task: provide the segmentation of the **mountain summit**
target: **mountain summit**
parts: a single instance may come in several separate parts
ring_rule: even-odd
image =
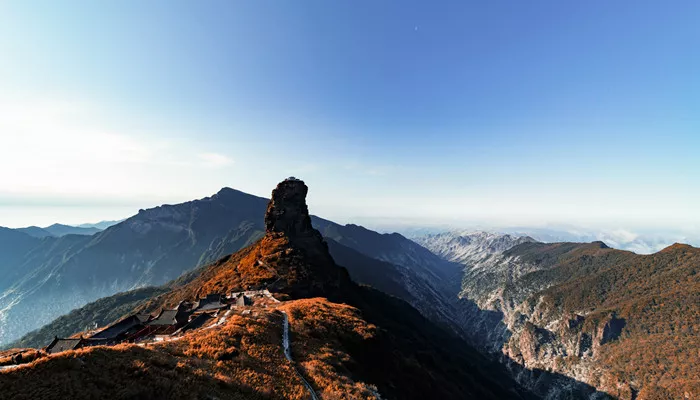
[[[302,180],[291,177],[279,183],[272,193],[265,215],[266,239],[271,242],[282,239],[288,241],[291,248],[303,252],[303,257],[316,269],[315,273],[321,276],[326,275],[331,268],[333,274],[337,273],[337,267],[328,250],[328,246],[321,233],[313,228],[306,201],[306,196],[308,192],[308,188]]]
[[[288,178],[278,184],[276,188],[273,190],[271,199],[268,205],[265,217],[266,232],[269,234],[274,233],[280,233],[292,237],[298,237],[311,236],[321,239],[320,233],[313,228],[311,222],[306,201],[306,196],[308,192],[308,188],[303,181],[295,178]]]
[[[303,399],[309,396],[301,381],[321,398],[390,399],[456,398],[463,399],[517,399],[530,398],[506,374],[503,368],[482,356],[459,338],[433,324],[405,302],[370,287],[354,283],[345,268],[336,263],[320,233],[312,227],[306,203],[307,188],[303,181],[287,179],[274,189],[264,217],[265,233],[255,243],[212,264],[195,269],[169,284],[154,296],[132,305],[131,313],[155,316],[159,320],[164,311],[185,313],[190,304],[200,304],[208,299],[244,299],[209,316],[211,325],[195,327],[182,334],[175,333],[151,343],[149,338],[129,340],[116,346],[97,346],[64,352],[46,357],[25,373],[0,373],[0,384],[6,394],[43,393],[40,388],[74,371],[60,368],[62,362],[79,357],[89,366],[97,365],[95,360],[111,360],[109,367],[98,367],[121,386],[144,371],[163,387],[151,395],[152,384],[133,385],[132,397],[148,398]],[[94,384],[97,375],[82,367],[76,386],[70,394],[61,388],[52,391],[53,398],[85,398],[108,397],[116,391],[112,386]],[[268,293],[264,305],[250,299],[257,293]],[[392,264],[372,262],[369,266],[388,268]],[[282,346],[282,338],[291,336],[293,344]],[[283,357],[290,353],[296,362],[292,365]],[[182,387],[183,381],[194,382]]]
[[[345,287],[352,283],[346,269],[337,265],[329,253],[328,246],[320,232],[313,228],[306,203],[308,188],[303,181],[291,178],[279,183],[272,193],[264,218],[265,230],[263,237],[254,244],[199,271],[192,272],[198,275],[193,282],[183,286],[171,302],[173,303],[192,296],[204,296],[209,293],[218,292],[222,293],[239,290],[256,290],[265,289],[295,298],[304,298],[318,296],[337,298]]]

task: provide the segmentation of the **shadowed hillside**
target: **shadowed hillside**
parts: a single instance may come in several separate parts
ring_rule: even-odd
[[[54,394],[73,397],[108,396],[117,390],[116,382],[145,375],[159,384],[146,388],[131,384],[125,393],[148,398],[215,396],[233,398],[248,393],[276,398],[304,398],[304,391],[299,392],[299,379],[291,374],[287,363],[281,361],[280,332],[281,310],[289,315],[293,345],[292,350],[302,372],[324,398],[377,398],[416,399],[431,398],[520,398],[524,396],[498,365],[489,361],[458,338],[436,327],[403,301],[352,282],[346,270],[335,263],[322,236],[312,227],[305,202],[307,188],[300,180],[283,181],[275,190],[266,212],[264,237],[251,246],[182,278],[171,285],[172,290],[142,303],[137,310],[153,312],[213,293],[229,293],[233,291],[267,289],[284,302],[254,309],[252,313],[235,314],[211,327],[186,333],[181,339],[151,345],[146,349],[123,345],[110,348],[97,347],[44,357],[26,366],[0,373],[0,382],[7,393],[29,384],[29,393],[39,393],[50,385],[40,378],[51,371],[60,371],[53,379],[66,374],[73,384],[69,387],[54,387]],[[92,366],[98,371],[104,359],[113,359],[116,366],[103,367],[115,378],[107,382],[103,375],[92,375]],[[172,380],[183,380],[190,385],[175,384],[173,389],[166,389]],[[87,367],[71,367],[76,362]]]

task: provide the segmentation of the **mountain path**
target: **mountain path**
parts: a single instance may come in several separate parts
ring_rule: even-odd
[[[289,327],[288,316],[286,312],[282,311],[283,317],[283,342],[284,354],[285,356],[292,366],[294,370],[309,391],[311,396],[312,400],[321,400],[311,385],[302,375],[296,366],[291,356],[290,342],[289,337]]]

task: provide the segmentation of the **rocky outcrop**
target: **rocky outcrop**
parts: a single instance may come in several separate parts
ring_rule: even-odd
[[[608,343],[619,338],[626,323],[625,319],[616,317],[615,314],[612,314],[602,327],[598,329],[597,342],[601,345]]]
[[[608,386],[610,379],[595,364],[597,352],[601,345],[620,336],[622,324],[612,316],[599,324],[587,321],[586,312],[564,312],[549,296],[541,294],[557,283],[558,276],[550,276],[548,270],[557,264],[557,252],[569,251],[579,245],[552,246],[523,240],[505,239],[513,246],[502,248],[476,243],[473,234],[470,241],[465,237],[449,240],[452,244],[459,243],[472,249],[484,249],[470,253],[464,265],[459,315],[463,328],[471,341],[485,352],[500,358],[509,368],[520,383],[544,398],[607,398],[605,393],[596,391],[593,385]],[[599,242],[586,245],[590,252],[608,248]],[[486,234],[491,243],[504,243]],[[539,255],[542,248],[547,251]],[[444,246],[440,250],[450,249]]]
[[[345,269],[337,266],[329,251],[328,245],[319,231],[313,228],[306,201],[308,188],[303,181],[295,178],[288,178],[278,184],[272,193],[265,215],[265,222],[266,232],[262,243],[276,243],[280,240],[289,241],[288,245],[284,255],[290,260],[284,268],[290,265],[299,265],[300,270],[291,272],[297,273],[308,278],[310,287],[331,285],[332,286],[340,285],[340,280],[344,282],[349,279]],[[274,261],[259,260],[269,263]],[[278,259],[274,263],[281,264]],[[309,271],[302,270],[310,267]]]
[[[358,308],[362,316],[376,326],[385,339],[357,343],[353,337],[343,335],[342,342],[352,344],[353,351],[358,354],[357,360],[338,364],[343,371],[353,368],[379,386],[381,394],[390,398],[492,398],[491,394],[472,389],[486,386],[498,398],[521,398],[517,387],[509,388],[510,380],[501,365],[491,362],[455,336],[436,328],[415,310],[403,301],[384,294],[370,287],[358,285],[351,281],[346,269],[335,263],[321,234],[312,227],[305,198],[309,188],[301,180],[289,179],[280,183],[273,191],[264,219],[266,231],[263,237],[254,244],[199,271],[195,277],[145,306],[149,308],[162,308],[189,298],[200,298],[208,293],[228,293],[232,291],[267,289],[280,300],[325,297],[333,302],[347,304]],[[415,383],[422,385],[427,382],[423,375],[440,376],[432,372],[434,368],[463,376],[443,380],[438,384],[430,383],[430,391],[421,393],[409,388]],[[401,345],[413,358],[410,367],[393,367],[403,356],[394,348]],[[384,379],[388,372],[392,377],[404,374],[418,378],[404,379],[401,384],[382,385],[382,381],[372,376]],[[329,347],[328,336],[335,335],[337,328],[316,337],[321,339],[323,352],[335,352],[334,347]],[[321,318],[343,326],[354,325],[357,321],[325,315]],[[463,351],[469,354],[468,363],[442,360],[440,353],[446,352],[450,360],[456,360]],[[491,372],[476,379],[466,376],[473,367],[483,371],[493,367]],[[455,385],[464,386],[467,390],[457,389],[447,393],[444,389]],[[296,312],[289,312],[291,324],[299,317]],[[451,343],[455,343],[459,351],[451,350]],[[395,391],[403,392],[401,396],[391,395]],[[422,291],[406,289],[410,293],[418,293]],[[378,268],[388,268],[379,262]],[[319,318],[318,312],[314,312],[314,318]],[[431,290],[428,285],[420,288]],[[432,293],[423,293],[434,298]]]
[[[321,238],[320,233],[313,228],[311,222],[306,201],[308,189],[304,182],[295,178],[289,178],[279,183],[275,189],[273,189],[271,198],[266,211],[264,220],[267,233],[280,233],[292,238],[308,236],[315,236]]]

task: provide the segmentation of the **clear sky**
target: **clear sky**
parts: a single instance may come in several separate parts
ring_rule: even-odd
[[[698,230],[700,219],[700,1],[656,1],[348,1],[44,1],[0,1],[0,225],[13,227],[57,222],[74,223],[128,217],[140,208],[204,197],[228,186],[266,197],[278,181],[293,174],[309,183],[311,212],[342,222],[380,218],[409,221],[524,225],[560,223],[618,228],[657,227]]]

